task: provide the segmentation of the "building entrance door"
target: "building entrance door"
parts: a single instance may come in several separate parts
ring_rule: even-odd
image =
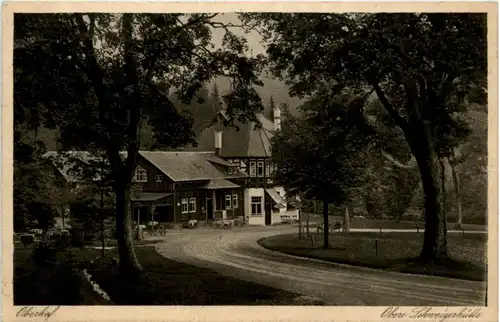
[[[264,209],[265,215],[265,225],[271,225],[271,221],[272,211],[271,200],[270,202],[269,198],[265,198],[265,205]]]
[[[206,200],[206,206],[207,216],[207,220],[213,220],[214,218],[214,213],[212,199],[211,197],[207,197]]]

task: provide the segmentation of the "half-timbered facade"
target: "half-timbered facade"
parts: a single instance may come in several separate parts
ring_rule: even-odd
[[[198,146],[189,148],[195,151],[214,151],[218,156],[236,167],[234,171],[240,171],[248,176],[244,189],[244,205],[246,221],[251,224],[262,225],[269,225],[281,222],[281,217],[287,215],[294,219],[298,219],[298,209],[287,202],[287,198],[285,190],[282,186],[275,184],[272,179],[275,167],[272,162],[271,139],[275,132],[279,130],[281,125],[280,108],[274,107],[274,120],[272,121],[261,115],[257,115],[258,123],[253,122],[243,123],[235,121],[234,126],[223,126],[224,122],[227,118],[224,111],[219,112],[211,124],[200,133],[197,139]]]

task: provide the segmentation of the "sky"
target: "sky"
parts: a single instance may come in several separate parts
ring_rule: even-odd
[[[273,77],[263,77],[264,86],[255,88],[263,100],[263,104],[268,104],[272,95],[275,104],[280,104],[285,103],[289,105],[292,113],[296,112],[296,108],[300,103],[301,101],[295,98],[291,98],[288,94],[288,86],[282,81]],[[247,33],[240,28],[231,28],[231,30],[235,35],[244,37],[247,39],[247,43],[253,55],[261,54],[265,54],[266,50],[262,37],[257,31],[254,31]],[[236,13],[221,13],[212,20],[224,23],[229,23],[237,25],[241,23]],[[213,29],[212,34],[212,41],[216,46],[220,46],[225,33],[225,29]],[[221,79],[217,79],[216,82],[221,93],[224,93],[229,90],[229,84],[227,80]],[[213,84],[213,81],[209,86],[210,89]]]
[[[231,28],[231,30],[235,35],[244,37],[248,40],[248,45],[252,50],[254,55],[259,54],[265,54],[265,48],[262,43],[262,38],[257,31],[253,31],[247,34],[240,28]],[[228,23],[238,25],[241,23],[236,13],[221,13],[212,20],[224,23]],[[214,43],[220,45],[225,32],[225,29],[213,29],[213,33],[212,35]]]

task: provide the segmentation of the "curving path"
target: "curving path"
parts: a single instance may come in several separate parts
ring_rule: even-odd
[[[296,232],[296,228],[288,226],[276,227],[256,227],[236,228],[231,230],[209,229],[198,229],[194,231],[173,232],[165,237],[165,243],[156,244],[156,250],[162,255],[171,259],[209,268],[226,275],[321,299],[328,305],[376,305],[447,306],[456,305],[460,306],[473,305],[484,306],[485,283],[447,278],[405,274],[337,264],[292,256],[265,249],[257,244],[258,238],[284,233]]]

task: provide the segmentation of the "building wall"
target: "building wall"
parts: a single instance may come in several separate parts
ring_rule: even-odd
[[[273,211],[272,216],[272,224],[276,224],[281,223],[281,216],[285,214],[280,211]]]
[[[139,155],[138,158],[137,165],[147,171],[147,182],[137,183],[135,184],[139,184],[144,192],[168,192],[173,190],[173,182],[158,169],[148,161]],[[156,175],[161,175],[164,180],[161,182],[156,182]]]
[[[265,191],[263,188],[247,188],[244,193],[245,195],[244,202],[245,200],[245,214],[250,225],[265,225],[265,216],[264,209],[265,209],[264,205]],[[251,214],[251,197],[262,197],[261,207],[262,211],[262,215],[258,216]]]
[[[190,220],[207,221],[207,213],[202,215],[201,208],[204,207],[208,212],[207,197],[212,197],[212,190],[190,189],[184,190],[176,190],[176,203],[174,206],[176,209],[176,221],[179,222]],[[243,216],[244,211],[243,188],[238,189],[216,190],[216,210],[226,210],[226,218],[217,218],[217,212],[215,215],[215,219],[231,219],[239,216]],[[188,211],[189,209],[189,198],[194,198],[196,198],[195,202],[196,206],[194,212],[182,213],[182,198],[188,198]],[[231,208],[227,209],[225,206],[225,196],[229,194],[232,198],[233,193],[234,194],[238,195],[238,207],[234,208],[231,202]]]

